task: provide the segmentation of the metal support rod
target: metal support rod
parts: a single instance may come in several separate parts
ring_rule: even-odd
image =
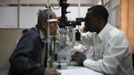
[[[78,0],[78,17],[80,17],[80,6],[81,8],[80,0]]]
[[[48,24],[47,28],[48,26],[47,31],[47,45],[48,43],[47,47],[47,51],[48,49],[47,54],[47,59],[46,57],[47,61],[45,61],[49,63],[51,61],[49,60],[48,60],[50,56],[49,52],[50,50],[50,39],[51,41],[50,36],[50,25],[49,20],[48,22]],[[49,0],[47,0],[47,8],[50,12],[50,8],[48,7],[50,7],[50,3]],[[50,19],[50,14],[48,12],[48,20]],[[50,67],[50,63],[49,66],[46,67]]]
[[[80,0],[78,0],[78,17],[80,17],[80,9],[81,5]],[[79,30],[79,25],[78,28]]]
[[[48,49],[49,50],[50,36],[50,23],[48,22],[47,35],[47,37]],[[47,0],[47,7],[49,8],[47,8],[50,12],[50,8],[48,7],[50,7],[50,3],[49,0]],[[48,19],[50,19],[50,14],[48,12]]]

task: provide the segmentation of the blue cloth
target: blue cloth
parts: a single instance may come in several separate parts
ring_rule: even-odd
[[[17,45],[9,60],[9,61],[11,65],[9,71],[9,75],[44,75],[45,71],[45,67],[41,64],[41,54],[42,56],[41,52],[42,54],[44,44],[41,39],[38,31],[36,28],[31,28],[30,31],[29,29],[27,33],[22,36]]]

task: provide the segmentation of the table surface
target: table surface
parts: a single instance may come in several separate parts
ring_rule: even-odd
[[[62,70],[58,70],[61,74],[62,75],[104,75],[104,74],[97,72],[85,67],[77,66],[68,66],[67,69]]]

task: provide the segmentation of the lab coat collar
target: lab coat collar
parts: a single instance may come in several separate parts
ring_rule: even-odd
[[[106,32],[110,31],[111,27],[111,26],[108,22],[98,35],[98,36],[102,41],[105,36]]]

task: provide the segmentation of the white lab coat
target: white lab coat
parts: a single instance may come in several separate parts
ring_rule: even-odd
[[[123,33],[121,31],[114,27],[109,24],[107,24],[99,34],[87,32],[88,33],[82,33],[81,42],[85,47],[90,48],[88,47],[93,47],[93,49],[89,49],[89,50],[93,50],[94,51],[92,55],[91,53],[89,58],[88,56],[87,58],[84,62],[84,66],[89,68],[90,69],[103,73],[105,74],[103,75],[134,75],[134,73],[132,65],[132,53],[129,47],[129,44]]]

